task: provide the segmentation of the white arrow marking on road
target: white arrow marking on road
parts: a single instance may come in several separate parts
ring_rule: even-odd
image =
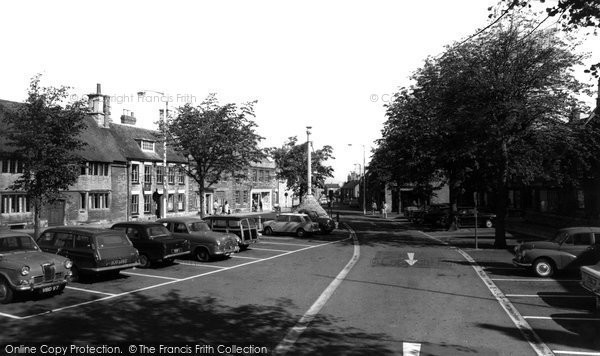
[[[405,260],[410,266],[412,266],[419,260],[414,260],[414,253],[407,253],[409,259]]]
[[[419,356],[420,354],[421,343],[413,343],[403,342],[403,356]]]

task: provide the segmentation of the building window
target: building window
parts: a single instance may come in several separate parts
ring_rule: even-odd
[[[258,172],[255,168],[253,171],[252,169],[252,181],[256,182],[258,179]]]
[[[179,175],[178,176],[178,183],[181,185],[185,185],[185,172],[183,168],[180,168],[178,171]]]
[[[270,172],[271,171],[267,170],[265,172],[265,181],[268,182],[271,180]]]
[[[88,165],[87,161],[86,163],[82,164],[80,167],[80,175],[87,175]]]
[[[152,199],[151,194],[144,194],[144,213],[150,213],[151,211],[151,205]]]
[[[29,200],[26,195],[22,194],[2,194],[0,201],[0,213],[6,214],[15,213],[23,213],[31,211],[30,206]]]
[[[1,168],[1,172],[4,173],[22,173],[23,171],[23,166],[22,162],[14,159],[5,159],[0,161]]]
[[[175,171],[174,167],[169,167],[168,170],[168,183],[172,185],[175,181]]]
[[[169,194],[168,196],[167,205],[167,210],[170,211],[174,211],[174,196],[173,194]]]
[[[87,203],[86,193],[80,193],[80,208],[81,210],[85,210],[86,208],[86,201]]]
[[[139,183],[139,165],[137,164],[133,164],[131,167],[131,179],[132,183]]]
[[[148,141],[142,140],[140,143],[142,150],[146,151],[150,151],[154,152],[154,142],[150,141]]]
[[[108,193],[90,193],[89,196],[89,208],[93,210],[102,209],[108,209],[109,204],[108,203]]]
[[[157,184],[164,184],[164,167],[162,166],[157,166]]]
[[[259,180],[260,182],[264,182],[265,180],[265,172],[264,170],[260,170],[259,173]]]
[[[131,208],[131,210],[130,208],[132,214],[139,214],[139,195],[135,194],[133,195],[131,195],[131,205],[130,203]]]
[[[240,204],[241,202],[241,192],[238,190],[236,190],[234,194],[234,201],[236,204]]]
[[[585,209],[585,198],[584,191],[582,190],[577,190],[577,200],[578,208],[581,209]]]
[[[185,210],[185,204],[184,206],[185,198],[185,194],[179,193],[177,197],[177,206],[179,211],[181,211]]]
[[[242,198],[243,200],[243,204],[248,204],[248,192],[249,191],[245,190],[244,189]]]
[[[152,166],[149,165],[145,165],[144,168],[144,183],[151,184],[152,178]]]
[[[106,163],[100,163],[92,162],[94,163],[89,163],[89,168],[88,173],[89,175],[102,176],[108,176],[108,169],[109,165]]]

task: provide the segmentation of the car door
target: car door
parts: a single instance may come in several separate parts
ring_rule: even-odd
[[[96,261],[94,257],[94,249],[93,242],[89,236],[86,236],[77,234],[73,235],[74,241],[74,245],[69,254],[69,258],[76,262],[77,267],[81,269],[90,268],[96,267]]]
[[[563,268],[568,268],[577,267],[583,265],[591,264],[593,260],[593,235],[589,232],[577,232],[569,235],[565,240],[561,246],[561,251],[566,253],[561,254],[561,259],[563,263]]]
[[[138,249],[139,253],[145,255],[150,259],[155,259],[159,257],[157,257],[158,251],[154,251],[153,244],[145,235],[138,226],[125,226],[125,232],[127,236],[130,240],[135,248]]]
[[[285,215],[281,215],[276,218],[274,222],[271,226],[274,232],[287,232],[286,228],[288,228],[289,220],[289,216]]]

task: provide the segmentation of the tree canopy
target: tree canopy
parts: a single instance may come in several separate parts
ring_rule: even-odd
[[[35,235],[39,235],[39,222],[41,209],[47,204],[53,202],[61,197],[61,193],[77,181],[80,173],[81,160],[77,152],[86,145],[80,138],[80,133],[87,127],[84,120],[88,112],[87,105],[82,100],[64,104],[69,94],[69,87],[44,87],[40,85],[41,75],[37,75],[31,79],[26,103],[4,111],[7,129],[0,131],[6,138],[8,146],[14,148],[14,155],[22,165],[22,173],[11,185],[9,189],[25,192],[34,209],[34,221]]]
[[[307,177],[308,173],[307,158],[307,143],[298,144],[298,138],[295,136],[289,138],[280,148],[275,147],[269,148],[269,153],[276,163],[279,169],[278,178],[286,181],[287,188],[292,191],[301,198],[307,193]],[[326,145],[320,149],[311,151],[311,186],[324,188],[326,178],[333,177],[333,167],[325,165],[326,161],[332,158],[333,150],[331,146]]]
[[[204,191],[227,177],[235,179],[245,179],[248,174],[248,167],[253,163],[261,162],[266,156],[266,150],[259,148],[259,144],[263,138],[256,133],[256,124],[253,120],[255,102],[250,102],[239,105],[232,103],[221,105],[215,94],[210,94],[200,105],[196,106],[189,104],[179,108],[176,116],[168,119],[164,127],[168,135],[168,144],[182,154],[190,158],[190,163],[186,170],[187,174],[198,183],[201,203],[204,207]],[[204,216],[204,208],[200,212]]]
[[[566,152],[574,153],[573,147],[569,146],[572,131],[566,121],[573,109],[584,106],[575,96],[585,87],[573,75],[571,68],[581,62],[582,55],[572,53],[569,44],[553,30],[532,31],[536,24],[529,20],[517,17],[495,25],[472,40],[448,47],[442,55],[428,60],[413,76],[414,85],[397,93],[387,109],[388,120],[385,124],[379,146],[375,153],[372,167],[389,172],[390,181],[405,183],[409,182],[424,188],[440,179],[449,184],[452,203],[467,189],[488,191],[493,195],[497,213],[496,247],[505,247],[504,221],[507,209],[508,186],[550,177],[561,178],[557,173],[564,164]]]

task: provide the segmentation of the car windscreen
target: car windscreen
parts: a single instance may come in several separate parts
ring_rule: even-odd
[[[165,227],[161,225],[156,225],[158,226],[154,226],[147,228],[147,232],[148,236],[152,239],[153,238],[165,236],[170,236],[170,234],[169,230]]]
[[[0,253],[5,252],[9,252],[21,250],[37,250],[37,246],[31,237],[27,236],[8,236],[4,237],[0,237]]]
[[[195,222],[188,224],[188,226],[189,230],[193,232],[208,231],[210,231],[210,229],[207,223],[203,222]]]
[[[558,243],[562,243],[568,238],[569,234],[566,232],[558,232],[554,238],[553,241]]]
[[[126,245],[130,245],[130,242],[124,234],[112,234],[108,235],[104,235],[96,236],[95,239],[98,248],[107,248]]]

